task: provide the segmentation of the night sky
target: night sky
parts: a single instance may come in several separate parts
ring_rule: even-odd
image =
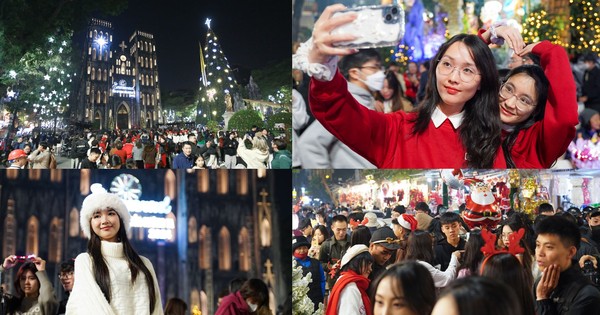
[[[154,34],[158,58],[159,76],[162,91],[169,91],[179,89],[197,89],[200,75],[198,41],[204,46],[207,29],[205,22],[207,18],[212,18],[211,27],[217,36],[222,49],[227,57],[231,67],[239,66],[245,69],[257,69],[291,57],[291,33],[290,29],[291,9],[289,1],[277,0],[244,1],[234,0],[196,1],[130,0],[127,9],[118,17],[103,17],[113,23],[114,34],[112,50],[115,50],[123,39],[128,46],[129,37],[135,29]]]

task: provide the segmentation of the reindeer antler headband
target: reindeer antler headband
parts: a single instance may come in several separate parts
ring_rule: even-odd
[[[369,221],[369,219],[365,217],[362,221],[359,221],[352,218],[353,219],[350,219],[349,225],[355,228],[359,226],[365,226]]]
[[[496,245],[497,236],[493,233],[485,229],[481,229],[481,235],[484,240],[485,244],[481,249],[482,253],[486,256],[481,266],[480,272],[484,270],[484,267],[490,257],[500,253],[508,253],[516,257],[519,254],[523,253],[526,250],[520,246],[520,241],[524,236],[525,232],[525,228],[520,228],[518,231],[514,232],[509,235],[509,245],[507,250],[497,250],[495,245]]]

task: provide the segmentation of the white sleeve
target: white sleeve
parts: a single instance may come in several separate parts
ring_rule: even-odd
[[[457,259],[455,255],[451,255],[451,260],[447,269],[443,272],[435,268],[428,263],[423,261],[417,261],[427,268],[430,273],[431,274],[436,288],[441,288],[447,286],[450,282],[456,278],[456,272],[458,263]]]
[[[339,58],[336,56],[331,56],[324,64],[314,63],[310,63],[308,60],[308,55],[312,46],[312,36],[309,40],[301,44],[296,51],[296,52],[292,57],[292,68],[301,70],[308,75],[322,81],[331,81],[336,73],[337,71],[337,65]]]
[[[365,307],[363,304],[361,294],[355,283],[349,283],[342,291],[339,298],[337,314],[353,314],[360,315],[365,314]]]
[[[75,259],[74,284],[73,289],[70,295],[66,308],[66,315],[72,314],[77,315],[83,314],[90,315],[115,315],[114,311],[110,305],[96,282],[93,273],[92,261],[87,253],[82,253]]]

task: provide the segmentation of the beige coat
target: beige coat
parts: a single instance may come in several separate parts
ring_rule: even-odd
[[[50,153],[47,149],[43,152],[40,152],[38,148],[29,155],[29,159],[32,163],[32,168],[35,169],[47,169],[49,168],[50,158]]]

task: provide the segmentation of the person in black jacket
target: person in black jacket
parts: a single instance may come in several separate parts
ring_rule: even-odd
[[[590,108],[600,112],[600,69],[596,65],[596,56],[592,53],[588,53],[590,54],[585,55],[583,59],[586,66],[586,70],[584,74],[583,84],[582,89],[582,94],[579,98],[579,102],[584,102],[586,108]]]
[[[67,303],[74,284],[74,259],[69,259],[71,260],[63,261],[60,265],[60,269],[59,278],[65,292],[65,297],[60,301],[58,310],[56,315],[62,315],[66,313],[66,305]]]
[[[72,168],[76,169],[81,167],[80,166],[81,162],[87,158],[87,153],[90,147],[88,143],[89,142],[84,139],[84,134],[79,134],[78,137],[73,143],[71,151],[72,153],[71,158],[73,159],[73,163]]]
[[[543,275],[534,283],[534,297],[536,301],[536,311],[537,315],[556,314],[600,314],[600,291],[583,275],[577,262],[573,260],[580,244],[581,235],[577,226],[563,217],[551,216],[539,222],[536,229],[537,234],[536,243],[536,261]]]
[[[237,161],[236,159],[238,143],[237,138],[237,132],[232,130],[227,136],[224,141],[224,160],[226,169],[232,169],[236,167]]]

